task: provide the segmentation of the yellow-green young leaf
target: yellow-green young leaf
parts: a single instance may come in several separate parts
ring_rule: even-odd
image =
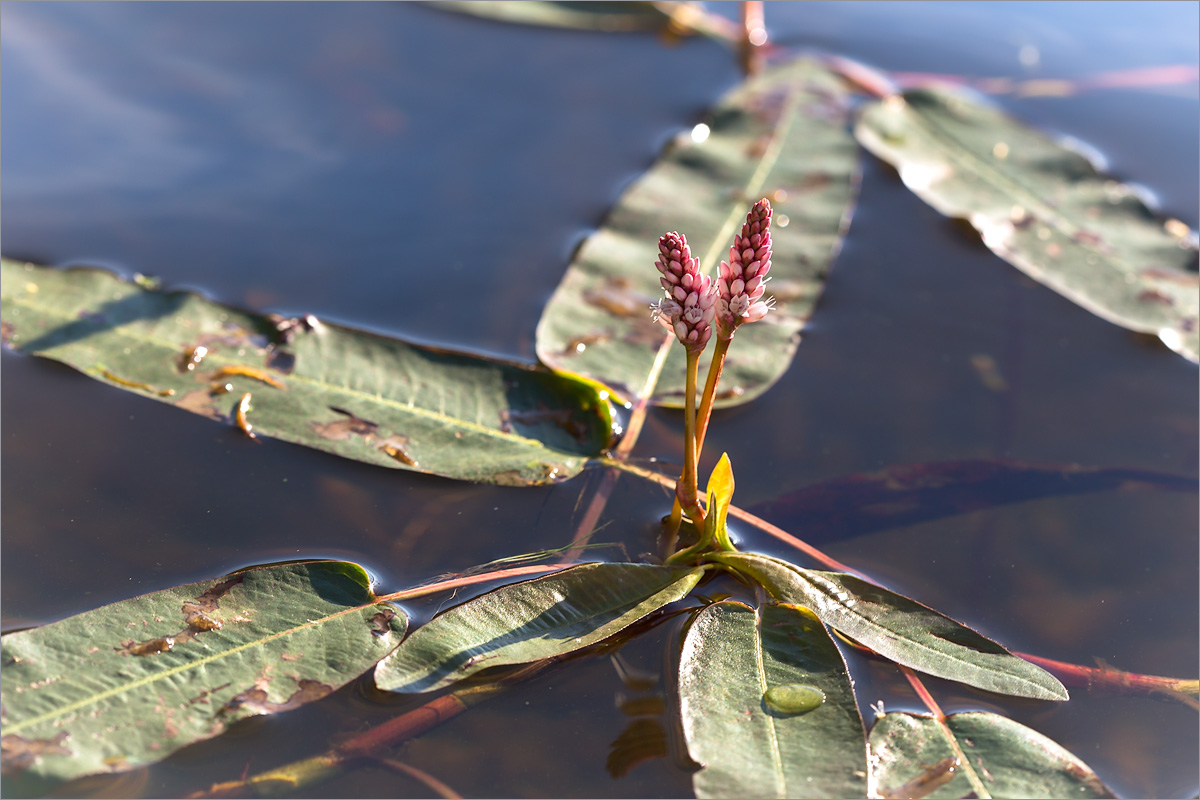
[[[921,89],[883,99],[864,108],[855,131],[860,141],[871,152],[895,166],[906,186],[941,213],[965,219],[978,230],[985,245],[1019,269],[1102,318],[1132,330],[1154,334],[1175,351],[1195,362],[1200,358],[1200,287],[1196,270],[1197,252],[1193,234],[1185,222],[1158,218],[1131,188],[1101,174],[1085,157],[1007,115],[957,90]]]
[[[928,716],[905,713],[887,713],[878,718],[870,733],[872,796],[888,798],[914,797],[961,798],[978,791],[959,755],[966,757],[975,781],[980,783],[993,798],[1112,798],[1113,794],[1084,762],[1045,736],[1007,718],[992,713],[968,712],[949,715],[945,722],[958,747],[958,754],[937,721]]]
[[[243,421],[255,435],[266,435],[372,464],[488,483],[527,485],[555,482],[576,475],[588,458],[602,453],[611,438],[611,409],[598,386],[552,372],[413,344],[316,320],[254,314],[223,306],[192,293],[156,291],[96,269],[60,270],[5,260],[1,262],[3,341],[17,350],[65,362],[98,380],[230,425]]]
[[[506,585],[449,610],[422,626],[374,671],[378,688],[411,694],[439,689],[486,668],[525,663],[563,655],[602,641],[658,609],[687,595],[700,579],[704,569],[684,569],[633,563],[588,563],[525,582]]]
[[[768,292],[779,304],[763,321],[740,327],[724,367],[720,406],[747,402],[768,389],[789,367],[802,329],[814,310],[843,230],[856,187],[857,148],[848,128],[850,97],[841,79],[813,61],[799,60],[768,70],[735,88],[713,107],[703,123],[668,147],[656,164],[622,196],[601,228],[581,245],[545,310],[537,328],[537,351],[541,361],[559,371],[587,375],[629,397],[648,388],[655,403],[681,407],[685,384],[684,348],[669,345],[666,364],[657,382],[649,379],[668,334],[651,320],[649,305],[663,294],[655,266],[658,238],[672,230],[685,235],[704,272],[715,275],[754,201],[768,196],[774,208],[772,272]],[[701,357],[700,372],[705,371],[711,349]]]
[[[706,525],[711,521],[713,534],[720,546],[725,550],[733,549],[726,526],[728,510],[734,490],[734,478],[728,454],[724,452],[711,473],[707,486],[708,502]]]
[[[866,736],[844,660],[822,623],[806,608],[771,604],[756,610],[737,602],[725,601],[708,606],[692,620],[682,646],[679,670],[680,711],[689,755],[702,766],[693,776],[694,791],[699,798],[753,797],[763,798],[863,797],[866,791]]]
[[[916,670],[997,693],[1047,700],[1068,700],[1067,691],[1052,674],[1014,655],[1000,645],[969,628],[917,602],[849,574],[806,569],[772,557],[750,553],[720,553],[709,558],[732,567],[763,585],[778,600],[811,608],[824,623],[882,656]]]
[[[42,627],[5,635],[1,641],[3,718],[2,750],[7,793],[41,793],[54,783],[89,774],[116,772],[156,762],[183,746],[219,734],[234,721],[253,715],[280,713],[325,696],[365,672],[398,645],[406,630],[406,616],[389,604],[377,602],[362,567],[348,562],[306,562],[247,569],[226,577],[177,587],[109,605]]]

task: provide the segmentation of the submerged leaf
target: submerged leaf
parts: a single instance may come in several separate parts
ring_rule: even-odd
[[[992,713],[968,712],[949,715],[945,721],[960,750],[992,798],[1109,798],[1114,796],[1087,765],[1052,740],[1010,719]],[[961,798],[975,791],[942,728],[932,717],[905,713],[887,713],[878,718],[869,737],[874,797],[898,797]]]
[[[831,541],[840,541],[859,535],[1042,498],[1118,490],[1149,490],[1197,493],[1195,477],[1133,468],[1103,468],[1058,464],[1042,464],[991,459],[971,460],[894,465],[875,472],[853,474],[807,486],[751,508],[753,513],[785,528],[804,531],[804,540],[815,545]]]
[[[698,33],[723,41],[735,39],[737,28],[732,21],[707,12],[697,3],[673,2],[549,2],[542,0],[494,0],[487,2],[468,0],[441,0],[430,5],[446,10],[509,23],[609,32],[657,31],[674,36]]]
[[[801,60],[767,71],[736,88],[715,106],[704,124],[681,136],[622,197],[601,228],[582,244],[543,314],[536,333],[539,359],[557,370],[591,376],[628,397],[649,390],[655,403],[681,406],[685,380],[683,347],[669,347],[665,369],[656,384],[651,378],[658,353],[669,335],[650,318],[649,305],[663,295],[654,266],[659,236],[670,230],[685,234],[703,272],[715,275],[752,203],[766,195],[774,207],[772,277],[767,293],[777,300],[777,308],[762,321],[739,329],[722,374],[726,389],[716,404],[729,405],[748,401],[768,389],[790,365],[802,328],[813,312],[841,236],[856,187],[857,151],[848,129],[849,95],[837,77],[812,61]]]
[[[311,316],[294,320],[242,312],[189,293],[150,290],[95,269],[60,270],[3,260],[3,339],[17,350],[63,361],[95,378],[213,419],[237,423],[244,429],[368,463],[487,483],[530,485],[559,481],[577,474],[587,460],[606,449],[611,435],[611,413],[607,400],[594,385],[543,370],[413,344],[323,322]]]
[[[1067,691],[1055,677],[1039,667],[1009,653],[1005,648],[971,629],[915,601],[849,574],[805,569],[772,557],[749,553],[722,553],[710,557],[759,581],[777,600],[809,607],[825,624],[887,658],[916,670],[997,693],[1047,700],[1067,700]]]
[[[920,89],[885,98],[865,108],[855,131],[865,148],[895,166],[908,188],[943,214],[966,219],[979,231],[985,245],[1027,274],[1104,319],[1127,328],[1157,335],[1167,346],[1193,361],[1200,360],[1200,285],[1194,234],[1183,221],[1159,219],[1131,188],[1099,173],[1084,156],[961,92],[944,89]]]
[[[365,672],[399,644],[408,623],[404,614],[389,604],[376,602],[363,568],[348,562],[305,562],[248,569],[223,578],[168,589],[106,606],[42,627],[5,635],[0,641],[3,662],[3,757],[5,774],[33,791],[43,791],[50,783],[95,773],[117,772],[156,762],[185,745],[215,736],[239,718],[289,710],[329,694]]]
[[[687,595],[703,573],[702,569],[685,570],[645,564],[619,563],[588,563],[530,581],[506,585],[449,610],[422,626],[375,670],[375,680],[380,689],[408,693],[431,691],[451,684],[486,668],[524,663],[564,655],[606,639],[658,609]]]
[[[803,797],[862,797],[866,789],[865,733],[843,657],[819,620],[804,608],[773,604],[756,609],[728,600],[703,609],[690,624],[683,644],[679,670],[679,692],[683,727],[690,756],[702,766],[692,777],[696,797],[798,798]]]

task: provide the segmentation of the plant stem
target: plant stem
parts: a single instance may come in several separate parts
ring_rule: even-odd
[[[1016,651],[1014,654],[1055,674],[1066,686],[1074,688],[1102,689],[1125,694],[1142,694],[1175,700],[1194,709],[1200,710],[1200,684],[1194,679],[1180,679],[1126,672],[1101,663],[1098,667],[1088,667],[1054,660]]]
[[[265,772],[234,781],[215,783],[208,789],[190,794],[190,798],[265,796],[293,796],[296,791],[317,785],[343,772],[366,759],[376,759],[384,752],[425,733],[473,706],[490,699],[516,684],[534,676],[556,663],[557,659],[550,658],[539,661],[496,681],[443,695],[370,729],[319,755],[271,769]]]
[[[743,72],[748,76],[758,74],[762,69],[762,58],[760,49],[766,42],[767,35],[763,20],[763,3],[759,0],[743,0],[741,7],[742,35],[739,44],[739,54]]]
[[[725,360],[732,338],[732,334],[727,338],[717,335],[712,362],[710,363],[700,407],[697,416],[695,437],[697,454],[702,453],[703,446],[715,399],[716,390],[721,377]]]
[[[983,799],[991,799],[990,795],[973,766],[963,751],[957,739],[946,722],[946,716],[913,670],[903,665],[897,665],[915,691],[933,715],[941,731],[954,753],[964,774],[971,786],[976,797]]]
[[[832,558],[813,546],[763,519],[731,504],[728,511],[729,515],[737,518],[790,545],[831,570],[850,573],[870,582],[874,582],[870,577]],[[604,459],[599,459],[604,464],[638,476],[670,489],[675,485],[671,478],[632,464]]]
[[[677,487],[676,493],[682,507],[696,526],[700,526],[704,520],[704,514],[697,497],[697,471],[698,454],[695,437],[696,433],[696,411],[695,404],[697,381],[699,351],[689,347],[686,355],[685,414],[685,456],[683,472],[680,483]]]

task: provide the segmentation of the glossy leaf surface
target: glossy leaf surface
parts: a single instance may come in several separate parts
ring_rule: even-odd
[[[767,294],[775,297],[779,306],[761,322],[740,328],[725,364],[719,406],[745,402],[764,392],[790,365],[802,328],[814,310],[844,227],[856,187],[857,149],[848,129],[849,96],[838,78],[813,62],[800,60],[772,69],[732,90],[711,111],[703,125],[677,138],[653,167],[622,196],[604,224],[582,244],[544,312],[537,331],[537,352],[542,362],[558,370],[592,377],[628,397],[643,391],[668,334],[650,319],[649,305],[663,295],[655,265],[658,237],[673,230],[685,235],[703,271],[715,275],[754,201],[765,196],[773,202],[773,265]],[[652,389],[654,403],[681,406],[685,380],[683,348],[670,346],[663,372]],[[701,375],[706,371],[707,354],[701,358]]]
[[[1114,796],[1087,765],[1052,740],[1010,719],[992,713],[970,712],[948,715],[946,724],[977,778],[993,798],[1106,798]],[[871,781],[879,797],[961,798],[975,791],[942,728],[932,717],[905,713],[888,713],[878,718],[870,733],[869,744],[874,770]]]
[[[251,395],[245,420],[255,432],[369,463],[488,483],[526,485],[552,482],[576,475],[588,458],[604,451],[612,431],[609,406],[592,385],[545,371],[408,343],[307,318],[291,319],[241,312],[190,293],[159,291],[121,280],[109,272],[92,269],[61,270],[3,261],[3,334],[5,343],[21,351],[62,361],[101,381],[233,425],[244,393]]]
[[[1195,362],[1200,358],[1200,290],[1194,234],[1183,221],[1158,219],[1133,189],[1101,174],[1086,157],[962,92],[940,89],[918,89],[883,99],[865,108],[855,131],[864,147],[896,167],[906,186],[941,213],[965,219],[978,230],[986,246],[1030,276],[1102,318],[1133,330],[1157,335],[1167,346]]]
[[[843,658],[821,622],[807,609],[773,604],[756,609],[728,600],[708,606],[692,621],[683,644],[679,672],[680,708],[689,755],[703,767],[692,776],[697,797],[749,797],[768,798],[865,796],[866,787],[866,736]],[[788,702],[797,696],[807,701],[789,708]]]
[[[1048,700],[1067,700],[1067,691],[1058,680],[1044,670],[1009,653],[1005,648],[971,629],[915,601],[849,574],[805,569],[771,557],[749,553],[728,553],[712,557],[761,582],[778,600],[808,607],[827,625],[885,657],[916,670],[997,693]]]
[[[656,610],[689,594],[703,572],[632,563],[589,563],[529,581],[507,585],[444,612],[414,632],[402,645],[376,668],[375,680],[380,689],[408,693],[431,691],[447,686],[486,668],[525,663],[563,655],[592,645],[618,632]]]
[[[401,642],[407,618],[390,604],[376,602],[363,568],[347,562],[306,562],[248,569],[223,578],[172,588],[102,607],[46,626],[5,635],[2,640],[4,730],[2,739],[5,774],[34,792],[53,782],[95,773],[117,772],[158,761],[182,746],[217,735],[237,719],[289,710],[327,695],[365,672]]]

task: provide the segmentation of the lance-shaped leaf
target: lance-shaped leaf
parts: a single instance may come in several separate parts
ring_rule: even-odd
[[[363,568],[348,562],[306,562],[256,568],[123,601],[38,628],[6,635],[0,640],[3,668],[3,760],[5,774],[32,791],[43,791],[49,783],[95,773],[116,772],[155,762],[183,746],[218,734],[239,718],[288,710],[325,696],[362,674],[400,643],[407,618],[391,605],[376,601]]]
[[[670,230],[684,234],[705,273],[715,275],[753,202],[768,196],[774,209],[772,279],[767,291],[779,304],[763,321],[740,328],[724,368],[722,405],[746,402],[769,388],[790,365],[803,326],[812,313],[844,229],[856,185],[856,147],[848,129],[848,94],[838,78],[813,62],[801,60],[765,72],[734,89],[713,108],[704,123],[676,140],[653,167],[622,196],[602,227],[582,244],[544,312],[536,333],[539,359],[557,370],[589,376],[630,397],[648,389],[656,403],[681,406],[685,380],[683,348],[670,345],[665,330],[651,321],[648,306],[663,294],[654,265],[659,237]],[[651,377],[659,350],[667,345],[668,358],[656,387]]]
[[[728,600],[705,608],[691,623],[683,643],[679,671],[680,709],[689,755],[702,766],[693,776],[694,791],[699,798],[744,797],[770,798],[859,797],[866,795],[866,736],[844,660],[822,623],[806,608],[772,604],[756,609]]]
[[[810,608],[827,625],[885,657],[916,670],[997,693],[1047,700],[1067,700],[1068,692],[1056,678],[1039,667],[1009,653],[1005,648],[971,629],[915,601],[849,574],[805,569],[772,557],[749,553],[724,553],[710,556],[759,582],[778,600]]]
[[[1132,189],[1101,174],[1084,156],[959,91],[922,89],[888,97],[865,108],[855,131],[865,148],[892,164],[910,189],[942,214],[967,219],[980,233],[986,246],[1027,274],[1104,319],[1130,329],[1157,335],[1167,346],[1195,362],[1200,358],[1200,299],[1195,238],[1185,222],[1158,218]]]
[[[588,458],[604,451],[611,435],[611,410],[598,388],[567,376],[470,355],[431,348],[319,321],[312,316],[296,319],[242,312],[187,292],[164,292],[119,279],[109,272],[92,269],[59,270],[4,260],[1,264],[3,340],[17,350],[62,361],[99,380],[216,420],[244,422],[252,431],[373,464],[481,482],[527,485],[557,481],[576,475]]]
[[[656,610],[687,595],[702,575],[703,569],[684,570],[645,564],[619,563],[589,563],[529,581],[504,586],[451,609],[421,627],[375,669],[375,680],[380,689],[409,693],[436,690],[489,667],[519,664],[563,655],[591,645],[613,635]]]
[[[959,749],[957,754],[941,725],[929,716],[893,712],[880,716],[871,730],[869,745],[871,755],[873,796],[888,798],[912,797],[961,798],[978,790],[968,777],[959,753],[968,760],[976,781],[980,781],[992,798],[1109,798],[1115,796],[1085,763],[1050,739],[1014,721],[992,713],[970,712],[948,715],[945,724]]]

